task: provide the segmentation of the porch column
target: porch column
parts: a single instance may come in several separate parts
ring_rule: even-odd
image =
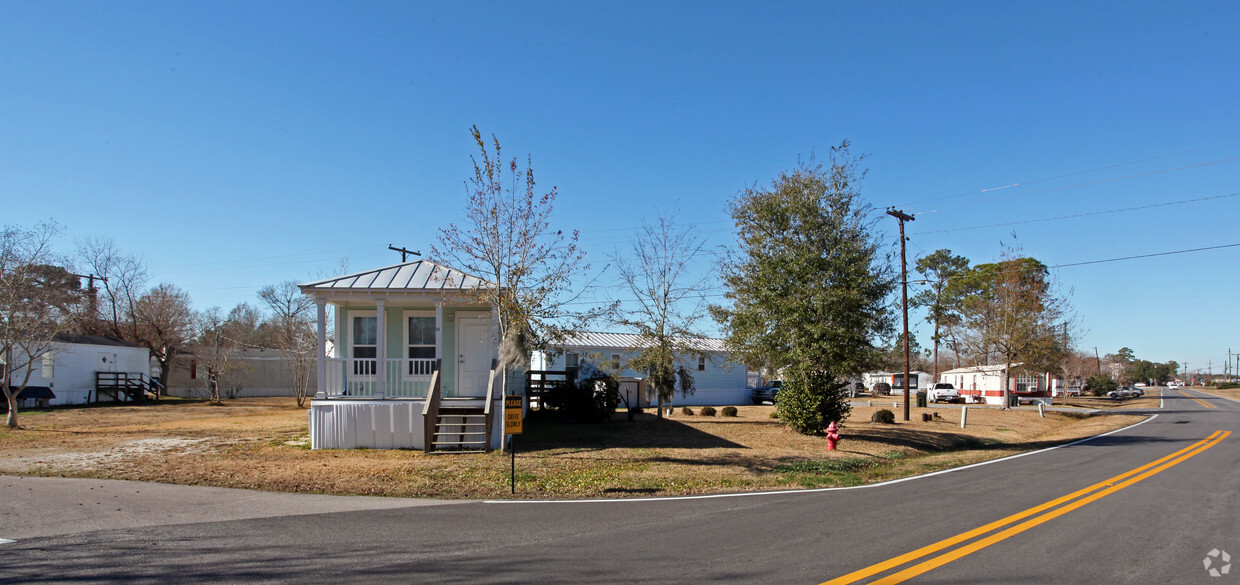
[[[315,301],[317,308],[317,385],[315,399],[326,399],[326,300],[318,297]]]
[[[435,358],[442,361],[443,355],[443,335],[442,331],[443,323],[443,308],[442,304],[437,304],[435,308]]]
[[[385,395],[386,367],[387,348],[386,337],[385,299],[377,299],[376,302],[376,372],[375,397],[382,399]]]

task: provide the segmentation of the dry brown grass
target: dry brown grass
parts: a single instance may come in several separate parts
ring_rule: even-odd
[[[790,432],[770,416],[772,406],[742,406],[736,418],[675,415],[662,422],[649,414],[601,425],[576,425],[532,418],[517,441],[517,497],[550,498],[685,494],[861,484],[994,458],[1089,436],[1136,422],[1140,417],[1050,413],[1040,419],[1036,411],[970,408],[968,429],[959,429],[960,408],[912,409],[910,421],[884,426],[868,422],[878,407],[857,406],[843,427],[840,451],[827,451],[825,439]],[[433,455],[401,450],[310,450],[306,447],[307,413],[285,397],[226,400],[223,406],[183,401],[134,406],[71,408],[22,414],[23,430],[0,430],[0,472],[129,479],[282,491],[450,498],[510,498],[508,455]],[[922,422],[922,413],[938,414],[940,419]]]
[[[1235,388],[1227,389],[1219,389],[1211,387],[1193,387],[1192,389],[1216,396],[1236,401],[1240,401],[1240,389]]]

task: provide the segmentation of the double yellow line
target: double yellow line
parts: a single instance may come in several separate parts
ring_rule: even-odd
[[[839,585],[850,584],[887,571],[1003,528],[1007,528],[873,582],[877,584],[900,583],[968,555],[1109,495],[1161,472],[1203,452],[1229,436],[1231,431],[1216,431],[1208,437],[1190,446],[1142,466],[1080,490],[1002,519],[874,565],[825,582],[820,585]]]
[[[1191,399],[1196,402],[1200,405],[1206,408],[1217,408],[1216,406],[1203,400],[1196,397],[1182,390],[1177,390],[1183,395]]]

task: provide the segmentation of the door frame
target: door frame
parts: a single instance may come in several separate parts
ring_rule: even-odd
[[[477,390],[477,395],[465,393],[463,353],[465,342],[464,329],[470,325],[486,325],[492,339],[489,358],[494,359],[498,352],[498,344],[494,338],[495,334],[494,322],[489,312],[479,312],[472,315],[457,313],[455,317],[455,339],[454,348],[457,355],[455,367],[455,397],[484,397],[485,387]],[[490,369],[490,361],[484,360],[482,368],[488,373]]]

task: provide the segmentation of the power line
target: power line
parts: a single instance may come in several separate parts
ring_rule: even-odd
[[[997,187],[986,188],[950,195],[931,198],[905,203],[906,206],[932,202],[1024,186],[1080,175],[1172,157],[1230,145],[1240,143],[1240,139],[1191,149],[1177,152],[1158,155],[1142,159],[1112,164],[1096,168],[1065,173],[1058,175],[1031,180],[1014,182],[1010,184]]]
[[[1240,247],[1240,243],[1229,244],[1191,249],[1154,253],[1109,259],[1056,265],[1047,268],[1053,269],[1105,263],[1171,255],[1238,247]]]
[[[1092,186],[1126,179],[1143,177],[1170,172],[1240,160],[1240,156],[1223,159],[1151,171],[1116,177],[1037,190],[1013,193],[1008,197],[1026,196],[1049,192],[1060,191],[1083,186]],[[932,210],[919,211],[916,213],[936,213],[944,209],[966,205],[977,205],[978,202],[967,203],[967,202]],[[980,192],[949,196],[953,198],[977,194],[984,192]],[[997,202],[1000,198],[993,198],[986,202]],[[1023,184],[1018,183],[1010,186],[1018,186]],[[996,188],[1001,189],[1008,187]]]
[[[920,235],[984,229],[1009,226],[1062,220],[1139,210],[1220,199],[1240,196],[1240,192],[1228,194],[1169,202],[1091,212],[1046,218],[1015,221],[976,226],[972,226],[917,232],[912,235]]]

